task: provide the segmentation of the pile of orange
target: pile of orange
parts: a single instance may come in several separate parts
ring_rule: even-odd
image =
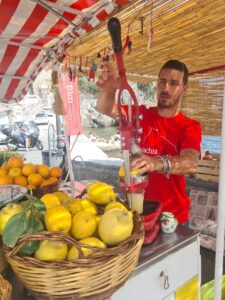
[[[27,187],[29,189],[37,189],[35,188],[46,186],[58,181],[62,174],[61,168],[57,166],[51,168],[45,165],[36,165],[29,163],[25,163],[23,159],[19,156],[12,156],[9,160],[4,162],[0,168],[0,185],[7,184],[15,184]]]

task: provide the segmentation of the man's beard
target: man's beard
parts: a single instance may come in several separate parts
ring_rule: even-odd
[[[162,92],[160,95],[158,102],[158,107],[161,108],[171,108],[177,106],[179,102],[180,98],[179,96],[177,99],[175,99],[171,100],[171,96],[168,93]],[[162,99],[161,96],[165,96],[169,98]]]

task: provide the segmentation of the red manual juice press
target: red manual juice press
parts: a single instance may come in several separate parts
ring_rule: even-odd
[[[124,164],[124,172],[120,177],[120,187],[126,193],[129,206],[134,209],[143,216],[145,232],[145,239],[144,243],[151,243],[156,236],[160,228],[158,221],[161,211],[161,203],[157,201],[157,206],[155,206],[155,211],[150,210],[143,208],[143,203],[153,201],[144,201],[144,191],[148,184],[148,176],[138,174],[138,172],[134,174],[130,169],[130,156],[133,154],[137,154],[139,148],[137,145],[139,141],[139,135],[142,131],[139,122],[142,116],[139,113],[138,101],[134,92],[127,80],[123,59],[121,35],[121,26],[119,20],[116,18],[111,18],[108,22],[108,29],[111,36],[113,46],[120,78],[120,84],[117,102],[119,117],[119,129],[121,140],[121,146]],[[127,101],[126,108],[124,107],[124,97]]]

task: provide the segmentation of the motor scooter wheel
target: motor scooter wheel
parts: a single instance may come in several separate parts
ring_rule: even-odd
[[[37,140],[36,145],[35,145],[38,150],[43,150],[44,147],[43,146],[42,142],[39,140]]]
[[[18,150],[19,146],[18,143],[17,143],[14,141],[8,141],[6,145],[8,150],[13,151],[14,151]]]

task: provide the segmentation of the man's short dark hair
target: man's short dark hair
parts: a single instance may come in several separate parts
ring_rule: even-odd
[[[189,73],[187,68],[185,64],[177,60],[170,60],[166,62],[162,67],[159,73],[160,76],[161,71],[164,69],[174,69],[179,71],[183,73],[183,83],[186,85],[188,82],[188,73]]]

